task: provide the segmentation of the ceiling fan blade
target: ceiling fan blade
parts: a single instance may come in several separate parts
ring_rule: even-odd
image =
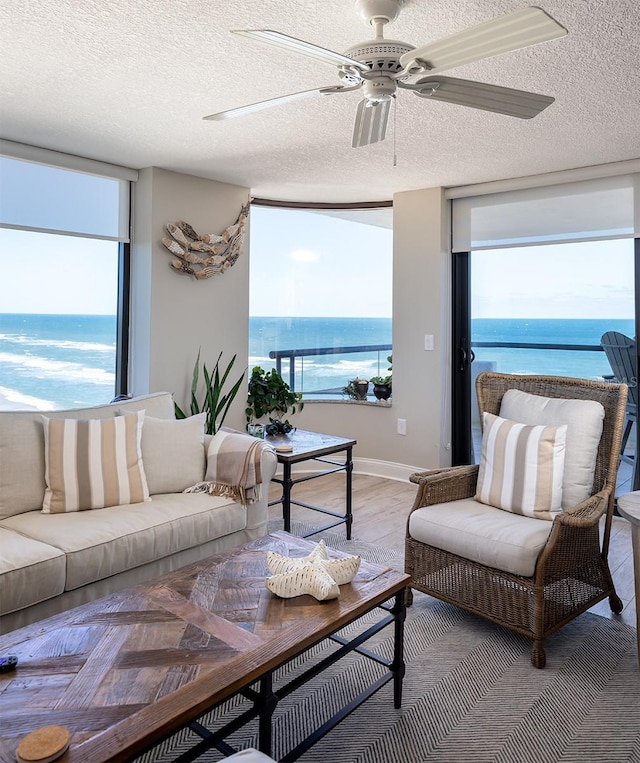
[[[352,139],[352,147],[355,148],[375,143],[384,140],[385,137],[391,101],[389,100],[370,105],[368,100],[363,98],[358,105],[356,115]]]
[[[216,113],[203,117],[204,120],[215,121],[220,121],[241,116],[282,104],[287,102],[304,98],[318,94],[326,95],[352,89],[340,86],[328,86],[277,97],[235,108]]]
[[[363,71],[369,70],[366,65],[339,53],[284,34],[273,30],[232,30],[233,33],[273,45],[282,48],[337,66],[351,66]]]
[[[568,31],[541,9],[536,7],[529,7],[479,25],[436,42],[425,45],[403,54],[400,58],[400,64],[404,67],[417,59],[427,64],[431,74],[535,44],[547,41],[566,35]]]
[[[425,86],[425,91],[415,90],[417,96],[443,101],[468,107],[499,113],[524,119],[529,119],[537,115],[554,101],[554,97],[472,81],[448,77],[424,77],[415,84]]]

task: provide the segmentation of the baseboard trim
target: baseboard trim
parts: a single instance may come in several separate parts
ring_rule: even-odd
[[[404,482],[408,482],[410,475],[415,472],[424,470],[420,467],[374,459],[356,457],[353,460],[354,474],[361,474]],[[319,463],[312,460],[293,465],[292,472],[305,473],[311,473],[323,471],[327,468]],[[281,464],[278,467],[279,476],[281,476]]]

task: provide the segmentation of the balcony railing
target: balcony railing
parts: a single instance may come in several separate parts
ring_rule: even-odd
[[[376,375],[386,375],[386,357],[382,357],[381,353],[389,354],[392,350],[392,344],[376,344],[338,347],[302,348],[269,351],[269,358],[275,361],[276,370],[281,376],[284,362],[285,370],[288,364],[289,387],[293,390],[299,385],[306,394],[316,394],[321,395],[340,394],[344,385],[350,380],[346,378],[339,385],[329,389],[313,390],[304,391],[304,359],[309,357],[372,353],[377,353],[377,368]],[[590,345],[582,344],[527,342],[518,341],[514,342],[495,341],[472,341],[471,345],[472,349],[498,349],[579,352],[604,352],[599,344]],[[591,376],[598,377],[604,374],[609,370],[608,365],[594,372]],[[300,375],[300,384],[296,385],[296,374]],[[296,369],[296,363],[298,359],[303,362]],[[548,372],[541,369],[542,374]]]
[[[282,376],[282,359],[289,360],[289,388],[295,392],[295,376],[296,372],[295,363],[296,358],[302,358],[302,363],[304,364],[304,357],[338,355],[378,352],[377,370],[376,375],[382,375],[381,366],[380,352],[389,352],[393,349],[391,344],[378,344],[374,345],[337,347],[313,348],[281,350],[274,350],[269,352],[269,358],[276,360],[276,371]],[[316,394],[329,394],[341,391],[341,387],[337,389],[312,391]],[[347,379],[342,386],[346,385],[349,380]],[[302,365],[302,374],[305,372]],[[387,362],[385,357],[383,365]]]

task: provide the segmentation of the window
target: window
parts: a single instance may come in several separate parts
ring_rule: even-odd
[[[121,384],[116,388],[116,369],[122,372],[124,366],[118,345],[118,335],[122,336],[122,312],[118,306],[127,303],[121,284],[128,251],[128,180],[6,156],[0,157],[1,188],[0,217],[0,408],[58,409],[108,403],[117,392],[124,391],[124,375],[118,374]]]
[[[249,364],[270,368],[278,368],[289,385],[307,398],[343,398],[342,389],[355,377],[366,378],[388,374],[392,330],[392,210],[390,206],[371,209],[328,210],[277,208],[253,204],[251,214],[251,263]]]

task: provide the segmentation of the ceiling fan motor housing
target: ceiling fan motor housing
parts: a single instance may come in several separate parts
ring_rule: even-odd
[[[413,50],[415,46],[396,40],[371,40],[358,44],[344,51],[344,55],[364,64],[371,70],[372,74],[379,75],[389,74],[394,75],[403,70],[399,62],[400,57],[405,53]],[[357,72],[347,67],[341,67],[339,73],[340,78],[348,84],[355,84],[361,81],[363,76],[367,78],[367,73]]]

